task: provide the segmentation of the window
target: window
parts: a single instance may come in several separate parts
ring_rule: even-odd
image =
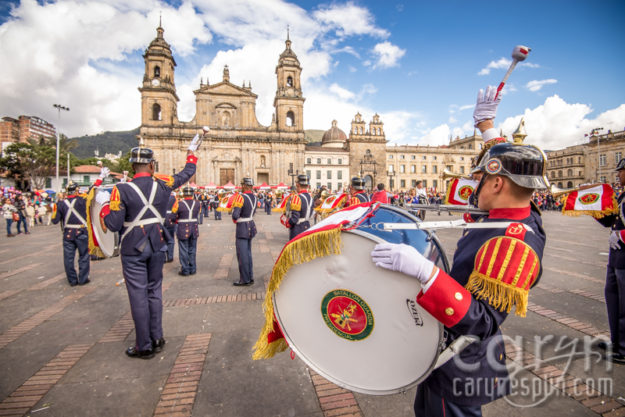
[[[464,157],[462,155],[460,158],[460,161],[464,161]]]
[[[605,154],[601,154],[599,157],[599,165],[601,166],[605,166],[606,164],[606,156]]]
[[[580,163],[581,165],[582,161],[582,157],[578,157],[578,163]]]
[[[438,186],[438,182],[437,180],[433,180],[433,188],[437,188]]]
[[[423,155],[422,158],[424,160],[428,159],[427,158],[426,155]]]
[[[405,155],[401,154],[403,155],[400,155],[400,159],[403,160],[405,159]]]
[[[388,172],[391,173],[389,172],[394,172],[394,167],[393,165],[389,165],[388,168]]]
[[[156,120],[159,121],[161,120],[161,107],[158,103],[154,103],[152,107],[152,120]]]
[[[415,188],[416,186],[417,181],[418,180],[414,179],[412,180],[411,181],[411,187]]]
[[[320,180],[321,178],[321,172],[322,171],[318,170],[316,172],[316,179]]]
[[[321,158],[317,158],[317,164],[321,164]]]
[[[432,158],[433,160],[437,160],[437,156],[435,154]]]
[[[460,168],[460,173],[463,174],[465,173],[465,168],[466,167],[462,166]]]
[[[316,188],[319,189],[321,188],[321,183],[317,182],[316,184]]]
[[[293,112],[292,111],[288,111],[286,114],[286,126],[291,127],[295,126],[295,117]]]
[[[45,187],[47,188],[51,188],[52,186],[52,179],[51,177],[47,177],[45,181]]]
[[[412,173],[416,173],[416,165],[411,165],[411,169],[410,172]]]
[[[332,179],[332,172],[331,170],[327,170],[327,179]]]
[[[306,170],[306,174],[309,179],[311,178],[311,172],[310,170]]]
[[[558,178],[562,178],[562,170],[559,170],[558,173]]]
[[[401,164],[403,165],[400,165],[400,173],[405,173],[405,165]]]
[[[600,178],[600,182],[603,183],[607,183],[607,180],[606,176],[601,176]]]
[[[342,170],[339,170],[337,173],[337,178],[338,180],[342,180]]]
[[[307,158],[307,164],[312,164],[312,158]]]
[[[260,158],[260,166],[263,168],[265,168],[266,164],[266,157],[263,155],[261,155]]]
[[[328,191],[332,190],[332,184],[333,183],[329,182],[327,184]]]
[[[618,164],[619,162],[622,158],[622,152],[615,152],[615,164]]]
[[[573,183],[572,181],[568,181],[567,184],[567,188],[571,188],[573,187]]]
[[[580,169],[578,172],[578,176],[581,177],[582,177],[582,172]]]
[[[426,188],[427,188],[427,180],[424,179],[423,182],[423,187]]]
[[[338,164],[341,165],[342,164],[342,160],[340,157],[338,160]]]
[[[393,154],[389,154],[388,160],[389,159],[393,159]]]
[[[406,185],[406,181],[403,179],[401,179],[400,182],[400,186],[401,188],[405,188],[406,187],[405,183]]]
[[[451,165],[447,165],[446,168],[447,170],[452,171],[453,169]]]
[[[154,78],[160,78],[160,68],[159,66],[155,66],[154,69],[153,73]]]
[[[332,164],[332,162],[331,158],[328,158],[327,160],[327,164],[330,165]]]
[[[416,155],[411,155],[411,160],[415,160],[416,159]]]
[[[90,182],[90,176],[88,175],[84,175],[83,178],[83,183],[89,184]]]
[[[573,170],[569,168],[567,171],[567,177],[571,177],[573,174]]]
[[[437,165],[433,165],[432,169],[432,173],[436,174],[437,172]]]
[[[289,77],[288,75],[286,83],[288,87],[293,87],[293,79],[290,75]]]
[[[425,166],[422,166],[422,173],[425,173],[423,174],[427,173],[427,166],[423,165]]]

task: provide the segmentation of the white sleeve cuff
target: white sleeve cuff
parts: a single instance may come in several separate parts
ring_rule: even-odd
[[[482,133],[482,137],[484,142],[486,142],[495,138],[499,137],[499,134],[498,134],[496,129],[494,127],[488,129]]]
[[[424,295],[427,291],[432,285],[436,279],[440,271],[440,270],[438,267],[437,270],[435,274],[429,281],[424,284],[422,284],[422,291]]]

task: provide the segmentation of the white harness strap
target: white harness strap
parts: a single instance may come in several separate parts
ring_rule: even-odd
[[[306,198],[307,205],[306,214],[304,218],[299,218],[297,224],[299,224],[308,221],[312,218],[312,195],[311,197],[309,193],[309,198]],[[304,197],[304,195],[300,195],[300,199]]]
[[[197,222],[197,219],[193,219],[192,216],[196,201],[194,200],[191,207],[189,209],[189,207],[185,200],[182,200],[181,203],[182,203],[186,206],[189,213],[187,219],[182,219],[178,220],[178,222],[185,223],[193,223]]]
[[[256,209],[256,205],[257,201],[252,201],[251,197],[247,196],[246,194],[242,194],[242,196],[246,198],[250,203],[252,207],[252,209],[251,216],[247,218],[240,218],[235,222],[239,223],[248,222],[253,220],[253,217]]]
[[[64,201],[68,209],[64,219],[64,228],[81,228],[86,227],[87,223],[86,220],[74,209],[77,199],[78,198],[74,198],[71,203],[64,199]],[[82,223],[80,224],[68,224],[70,218],[72,214]]]
[[[143,203],[143,207],[132,222],[124,222],[124,226],[126,229],[120,240],[120,243],[130,231],[136,227],[152,224],[160,223],[162,225],[164,221],[157,209],[152,205],[157,191],[157,182],[154,180],[151,190],[149,200],[147,200],[137,185],[132,182],[126,182],[135,192]],[[146,219],[141,219],[149,209],[155,217]]]

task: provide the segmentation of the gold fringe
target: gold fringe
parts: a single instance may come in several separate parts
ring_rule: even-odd
[[[568,195],[561,196],[562,210],[563,215],[575,217],[583,215],[588,215],[596,219],[600,219],[607,216],[618,214],[618,205],[616,195],[616,193],[613,193],[612,202],[611,207],[604,210],[565,210]]]
[[[97,187],[91,187],[86,197],[87,217],[88,245],[88,250],[90,255],[95,255],[102,258],[106,256],[104,254],[101,250],[100,247],[95,245],[94,233],[92,229],[92,224],[91,220],[90,207],[95,197]]]
[[[451,190],[453,185],[453,179],[447,187],[446,194],[444,202],[444,204],[449,204],[449,199],[451,194]],[[456,188],[457,186],[457,182],[456,183]],[[455,181],[459,181],[457,180],[456,180]]]
[[[273,330],[274,311],[273,300],[273,294],[278,290],[282,280],[290,268],[294,265],[305,263],[317,258],[333,254],[341,254],[341,228],[337,228],[310,234],[294,241],[285,246],[280,256],[274,265],[263,305],[265,323],[256,343],[253,348],[254,352],[252,356],[254,360],[270,358],[279,352],[283,351],[288,347],[286,341],[282,338],[269,343],[268,336]]]
[[[528,297],[528,291],[522,288],[501,282],[487,276],[474,271],[469,278],[469,282],[464,287],[469,291],[478,299],[487,299],[489,304],[497,309],[509,313],[514,305],[515,308],[515,314],[522,317],[526,316]]]

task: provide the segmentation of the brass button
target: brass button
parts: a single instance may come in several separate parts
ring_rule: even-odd
[[[452,316],[454,313],[455,312],[453,308],[449,307],[445,309],[445,314],[449,316]]]
[[[496,376],[494,379],[494,384],[497,384],[498,380],[498,379]]]
[[[455,295],[454,294],[456,300],[461,301],[462,301],[463,297],[461,293],[460,292],[456,292]]]
[[[501,353],[499,357],[499,360],[502,361],[503,359],[503,353]]]

